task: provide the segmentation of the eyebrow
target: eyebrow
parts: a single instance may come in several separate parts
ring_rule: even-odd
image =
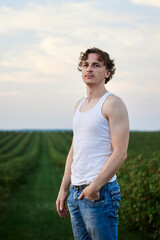
[[[94,62],[91,64],[99,64],[99,66],[101,62]],[[88,63],[87,59],[86,61],[81,62],[83,63]]]

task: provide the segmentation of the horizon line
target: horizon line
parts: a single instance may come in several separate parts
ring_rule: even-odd
[[[19,129],[0,129],[0,131],[73,131],[73,129],[69,128],[50,128],[46,129],[42,128],[36,128],[38,129],[34,128],[23,128]],[[154,130],[149,130],[145,129],[147,130],[137,129],[130,129],[130,132],[159,132],[160,130],[160,129]]]

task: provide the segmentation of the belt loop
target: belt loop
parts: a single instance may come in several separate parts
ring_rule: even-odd
[[[73,197],[74,201],[76,198],[76,192],[75,190]]]

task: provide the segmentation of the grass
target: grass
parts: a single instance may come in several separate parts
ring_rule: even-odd
[[[55,203],[59,188],[62,176],[54,167],[50,160],[48,153],[46,144],[47,144],[44,133],[42,135],[40,162],[38,168],[28,177],[28,182],[19,189],[9,201],[7,205],[7,208],[0,223],[0,239],[5,240],[62,240],[73,240],[72,230],[71,229],[70,218],[64,219],[60,218],[56,211],[56,207]],[[120,218],[119,231],[119,240],[140,240],[142,239],[139,233],[128,231],[123,223]]]
[[[118,240],[143,240],[144,238],[143,239],[143,234],[142,234],[136,230],[134,229],[127,229],[125,225],[121,219],[119,219],[118,235]]]
[[[142,154],[147,160],[151,158],[149,157],[152,157],[152,153],[155,152],[159,151],[160,147],[159,149],[160,135],[160,131],[156,131],[158,132],[130,132],[130,136],[128,150],[128,156],[135,156],[140,155]]]
[[[55,203],[57,195],[59,188],[61,177],[58,172],[54,168],[48,156],[45,139],[43,134],[42,144],[41,148],[42,150],[41,154],[40,163],[38,169],[34,172],[30,176],[27,184],[23,185],[10,201],[8,203],[8,207],[0,223],[0,239],[11,240],[30,240],[32,239],[37,240],[41,239],[50,240],[48,239],[62,240],[64,239],[69,240],[73,239],[71,229],[69,216],[67,220],[60,218],[57,213]]]

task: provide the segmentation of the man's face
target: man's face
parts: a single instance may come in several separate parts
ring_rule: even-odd
[[[105,83],[105,78],[109,77],[110,74],[108,70],[105,68],[104,63],[99,61],[98,58],[99,58],[98,54],[94,53],[90,53],[89,55],[88,53],[88,59],[82,62],[82,77],[84,82],[88,85],[98,84]]]

